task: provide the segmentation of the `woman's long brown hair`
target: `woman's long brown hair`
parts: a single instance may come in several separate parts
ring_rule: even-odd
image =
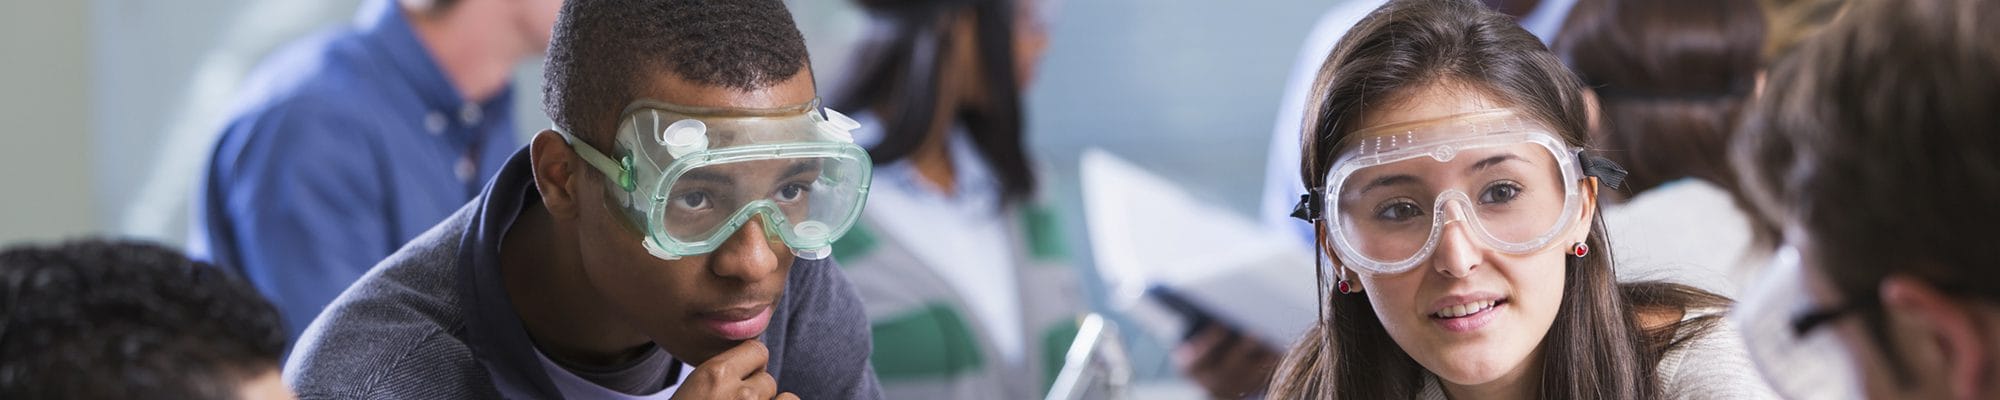
[[[1321,66],[1303,122],[1301,183],[1311,188],[1324,187],[1324,177],[1344,139],[1358,128],[1363,115],[1373,107],[1389,105],[1400,93],[1427,85],[1450,84],[1491,97],[1558,132],[1571,147],[1586,148],[1587,116],[1580,83],[1546,47],[1508,16],[1487,9],[1473,0],[1396,0],[1371,13],[1347,34]],[[1717,316],[1692,318],[1647,329],[1639,325],[1639,312],[1673,316],[1692,309],[1727,306],[1727,299],[1682,285],[1651,282],[1621,284],[1616,281],[1602,218],[1592,215],[1587,245],[1598,251],[1585,258],[1567,258],[1563,298],[1553,324],[1542,342],[1538,399],[1646,399],[1660,396],[1652,370],[1662,354],[1709,330],[1719,321]],[[1422,387],[1426,371],[1392,340],[1364,295],[1324,294],[1326,311],[1321,322],[1288,353],[1272,383],[1271,399],[1385,399],[1414,397]]]

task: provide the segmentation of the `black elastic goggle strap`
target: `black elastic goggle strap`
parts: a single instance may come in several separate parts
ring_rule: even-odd
[[[1586,176],[1595,177],[1604,185],[1612,189],[1619,189],[1629,172],[1610,159],[1588,154],[1583,150],[1578,150],[1576,154],[1578,160],[1582,163],[1583,171]]]
[[[1309,222],[1315,222],[1319,220],[1320,216],[1320,202],[1318,191],[1309,189],[1305,194],[1301,195],[1299,200],[1290,216],[1294,218]]]
[[[1314,268],[1316,284],[1316,295],[1317,321],[1324,332],[1332,332],[1332,326],[1329,317],[1330,300],[1326,297],[1334,290],[1334,285],[1329,283],[1324,266],[1324,252],[1319,248],[1322,241],[1322,232],[1316,225],[1313,230],[1313,240]],[[1320,190],[1308,188],[1295,206],[1290,216],[1307,222],[1316,224],[1321,217],[1321,206]],[[1321,336],[1321,358],[1331,360],[1331,333]],[[1336,281],[1342,277],[1335,276]]]

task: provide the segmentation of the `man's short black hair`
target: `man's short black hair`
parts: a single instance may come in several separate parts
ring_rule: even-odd
[[[790,79],[809,62],[804,41],[783,3],[778,0],[573,0],[565,2],[555,24],[545,65],[544,108],[557,128],[602,145],[612,133],[595,131],[614,127],[617,114],[647,85],[644,76],[667,71],[694,83],[748,90],[762,89]]]
[[[190,261],[179,252],[152,244],[81,239],[51,246],[17,246],[0,251],[0,356],[0,399],[133,399],[137,398],[232,399],[242,383],[278,369],[286,338],[277,310],[247,283],[212,265]]]

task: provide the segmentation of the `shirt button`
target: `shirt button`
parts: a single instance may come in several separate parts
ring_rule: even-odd
[[[454,172],[459,180],[464,183],[470,183],[477,171],[477,167],[470,157],[461,157],[456,164]]]
[[[482,110],[477,104],[467,103],[460,108],[458,115],[461,123],[468,127],[476,125],[482,117]]]
[[[448,121],[446,116],[442,112],[432,111],[427,114],[424,121],[425,127],[428,132],[433,135],[442,135],[446,128]]]

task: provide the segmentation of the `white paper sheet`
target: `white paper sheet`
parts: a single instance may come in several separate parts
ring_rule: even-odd
[[[1097,267],[1109,285],[1113,305],[1125,311],[1148,330],[1172,343],[1187,329],[1188,321],[1145,294],[1148,288],[1164,285],[1217,318],[1279,349],[1285,349],[1316,320],[1316,284],[1312,254],[1279,231],[1265,228],[1249,217],[1201,201],[1173,183],[1100,149],[1087,149],[1081,157],[1082,190],[1089,234]]]

